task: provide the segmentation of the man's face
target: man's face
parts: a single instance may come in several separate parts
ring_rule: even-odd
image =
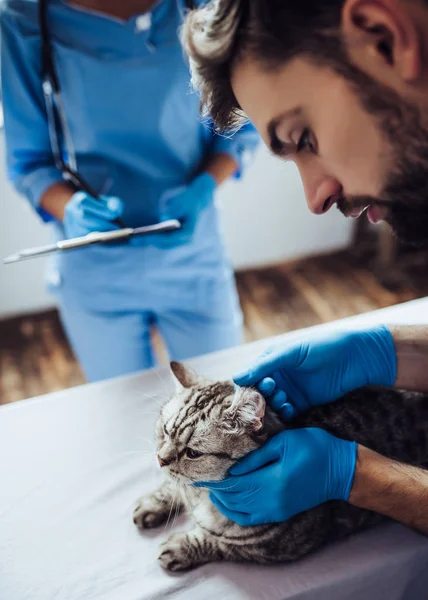
[[[274,72],[267,71],[254,60],[246,59],[236,66],[232,79],[233,89],[240,106],[259,131],[266,144],[277,156],[295,161],[302,178],[308,205],[311,211],[323,215],[334,203],[347,216],[357,217],[367,208],[367,216],[371,222],[388,221],[398,236],[409,243],[420,244],[428,242],[428,131],[421,126],[419,110],[400,100],[399,96],[372,82],[370,90],[357,91],[345,78],[329,69],[316,66],[306,59],[296,58]]]

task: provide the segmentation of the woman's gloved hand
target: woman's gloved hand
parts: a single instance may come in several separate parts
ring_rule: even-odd
[[[195,178],[189,185],[171,189],[164,193],[160,200],[161,210],[161,221],[172,219],[177,219],[182,223],[182,227],[176,231],[152,235],[146,240],[158,248],[169,249],[191,242],[200,213],[212,202],[214,192],[217,185],[216,180],[209,173],[204,173]],[[137,245],[139,238],[135,238]]]
[[[285,419],[289,419],[313,406],[331,402],[351,391],[367,385],[392,386],[396,378],[396,353],[392,336],[387,326],[377,326],[370,329],[360,331],[323,333],[313,338],[270,349],[259,357],[246,371],[234,377],[235,383],[240,386],[256,385],[261,393],[266,397],[267,403]]]
[[[229,477],[220,482],[198,482],[193,486],[210,488],[210,500],[226,517],[242,526],[246,526],[285,521],[296,514],[312,508],[329,500],[347,500],[351,490],[356,466],[357,444],[337,438],[323,430],[314,428],[284,431],[278,434],[259,449],[249,454],[231,468]]]
[[[93,198],[84,192],[78,191],[72,197],[66,205],[63,222],[64,229],[67,238],[80,237],[92,232],[100,231],[101,232],[114,230],[121,228],[114,221],[122,215],[124,207],[122,200],[116,197],[102,196],[98,199]]]

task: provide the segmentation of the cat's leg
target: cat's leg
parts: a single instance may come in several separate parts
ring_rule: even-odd
[[[167,521],[170,516],[174,516],[179,513],[184,509],[184,505],[180,490],[175,482],[167,481],[151,495],[144,496],[138,501],[133,513],[133,519],[135,524],[142,529],[158,527]]]
[[[207,533],[198,526],[188,532],[173,534],[160,546],[160,551],[158,558],[162,567],[168,570],[177,571],[194,568],[206,563],[223,560],[226,557],[220,548],[217,538]]]

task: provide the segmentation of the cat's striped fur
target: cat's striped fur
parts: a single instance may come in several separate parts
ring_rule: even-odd
[[[180,383],[176,395],[163,407],[157,426],[157,448],[169,477],[165,485],[151,496],[140,501],[134,512],[134,523],[143,528],[155,527],[165,522],[170,514],[172,499],[177,496],[176,486],[180,485],[180,498],[177,509],[185,509],[193,516],[194,526],[189,532],[174,534],[162,545],[159,560],[166,569],[177,570],[191,568],[207,562],[222,560],[266,563],[295,560],[327,543],[339,539],[380,521],[380,516],[339,501],[330,502],[296,516],[284,523],[242,528],[221,515],[210,502],[206,491],[185,484],[200,480],[221,480],[236,461],[277,433],[287,428],[320,427],[341,438],[353,440],[388,457],[422,467],[428,468],[428,395],[383,389],[360,389],[331,404],[315,408],[286,425],[267,407],[264,415],[264,401],[256,390],[246,389],[237,396],[232,382],[210,382],[194,374],[178,363],[172,363],[172,368]]]

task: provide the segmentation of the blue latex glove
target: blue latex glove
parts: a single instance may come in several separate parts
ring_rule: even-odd
[[[148,236],[144,240],[144,236],[140,238],[136,237],[132,242],[138,245],[141,243],[149,243],[159,248],[166,249],[170,249],[182,245],[190,243],[192,239],[199,215],[212,201],[214,192],[217,185],[216,180],[209,173],[205,173],[195,178],[189,185],[171,189],[164,193],[160,200],[160,220],[177,219],[182,223],[182,228],[176,231]]]
[[[329,500],[348,500],[354,477],[358,444],[337,438],[321,429],[309,428],[285,431],[278,434],[259,449],[249,454],[231,468],[229,477],[220,482],[197,482],[194,487],[206,487],[211,490],[210,498],[214,505],[228,518],[242,526],[246,526],[285,521],[296,514],[312,508]]]
[[[119,229],[119,226],[113,222],[122,215],[124,207],[123,203],[118,197],[101,196],[100,199],[96,199],[81,191],[77,191],[72,197],[65,207],[65,212],[63,222],[65,233],[67,238],[79,237],[95,231],[107,231]]]
[[[242,386],[256,385],[261,393],[266,397],[268,404],[284,418],[288,419],[307,410],[313,406],[333,401],[351,391],[367,385],[392,386],[396,378],[396,354],[392,335],[385,325],[362,331],[323,333],[310,339],[270,349],[259,357],[249,369],[233,378],[236,384]]]

